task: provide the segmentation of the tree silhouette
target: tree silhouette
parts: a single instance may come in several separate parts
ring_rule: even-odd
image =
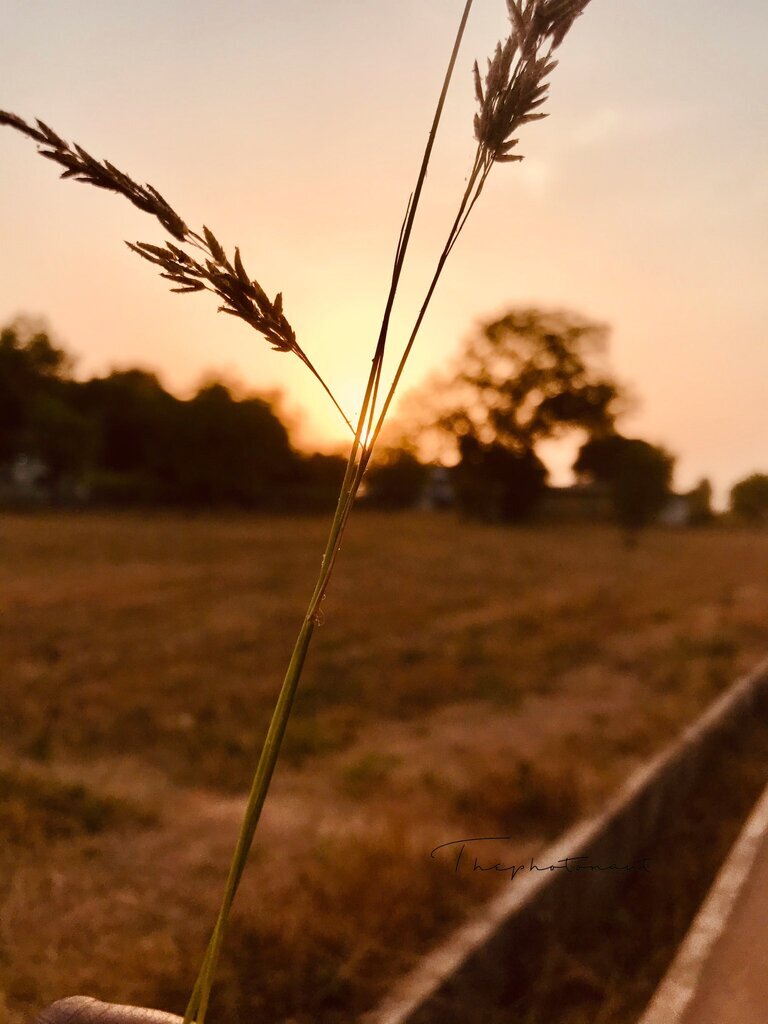
[[[366,503],[388,509],[414,507],[424,489],[428,470],[413,451],[404,448],[385,450],[371,466],[366,476]]]
[[[589,440],[580,450],[573,470],[583,477],[610,485],[616,519],[621,525],[632,532],[650,523],[659,513],[669,497],[674,458],[662,448],[654,446],[640,439],[630,439],[617,434]]]
[[[0,468],[11,466],[20,458],[37,460],[42,467],[42,480],[52,501],[86,488],[96,502],[216,505],[269,508],[286,504],[286,494],[301,503],[303,488],[316,489],[316,479],[293,449],[286,430],[269,401],[254,396],[236,400],[225,385],[215,382],[202,386],[194,397],[185,401],[168,392],[154,373],[138,368],[115,370],[105,376],[78,382],[71,375],[71,361],[42,328],[20,320],[0,332]]]
[[[730,502],[732,511],[737,515],[752,522],[768,522],[768,475],[760,473],[755,473],[735,484],[731,491]]]
[[[611,433],[623,391],[601,365],[608,337],[607,327],[572,312],[524,307],[510,310],[500,318],[484,325],[468,342],[460,358],[460,371],[441,388],[443,410],[438,426],[454,438],[461,458],[456,473],[460,501],[467,512],[493,518],[520,519],[531,512],[545,487],[546,471],[535,451],[540,442],[580,428],[595,437]]]
[[[95,441],[93,425],[77,411],[71,400],[70,360],[64,351],[56,346],[41,325],[20,318],[0,331],[0,465],[21,458],[39,461],[44,466],[46,484],[54,494],[58,492],[67,479],[74,480],[82,474],[91,459]]]

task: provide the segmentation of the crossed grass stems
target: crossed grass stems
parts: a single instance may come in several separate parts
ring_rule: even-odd
[[[462,14],[413,193],[409,198],[395,253],[390,286],[361,409],[354,426],[299,343],[283,311],[282,294],[271,300],[256,280],[249,277],[237,248],[231,261],[210,228],[194,232],[153,186],[141,185],[107,161],[98,161],[80,146],[68,143],[40,120],[32,126],[16,115],[0,111],[0,123],[20,131],[37,142],[40,154],[64,167],[62,176],[121,194],[138,208],[153,215],[174,241],[161,246],[145,242],[127,243],[134,252],[157,267],[178,293],[209,291],[222,300],[219,310],[242,319],[263,336],[276,351],[294,353],[319,381],[353,435],[343,483],[322,560],[321,569],[289,663],[260,756],[217,919],[184,1018],[184,1024],[204,1024],[227,921],[243,873],[277,760],[304,664],[355,499],[414,344],[447,261],[470,216],[494,164],[519,161],[517,131],[527,123],[547,116],[540,109],[548,96],[548,77],[558,62],[552,56],[590,0],[506,0],[511,29],[504,41],[498,43],[483,76],[476,61],[473,70],[478,111],[474,120],[476,151],[464,192],[430,284],[386,394],[380,402],[381,377],[391,317],[410,240],[445,102],[474,0],[467,0]]]

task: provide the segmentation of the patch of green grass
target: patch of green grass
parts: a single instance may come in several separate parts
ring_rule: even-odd
[[[649,617],[651,622],[662,624],[673,621],[677,613],[676,611],[666,607],[658,607],[660,608],[653,609]]]
[[[588,635],[573,635],[558,639],[548,645],[545,651],[547,666],[551,671],[565,671],[599,658],[601,651],[600,643],[593,637]]]
[[[156,820],[151,814],[117,797],[98,795],[79,784],[67,784],[0,770],[0,834],[7,843],[28,845],[33,839],[52,840],[83,835],[95,835],[118,826],[148,826]]]
[[[502,706],[508,709],[517,707],[522,702],[524,694],[516,683],[513,674],[509,672],[504,674],[489,667],[478,672],[475,678],[474,696],[498,706]]]
[[[540,765],[524,760],[511,763],[507,769],[502,765],[492,765],[473,774],[471,785],[457,788],[454,792],[452,801],[454,809],[471,823],[481,828],[499,828],[512,831],[518,836],[538,834],[547,837],[552,837],[577,816],[582,804],[582,798],[576,774],[561,765]]]
[[[481,628],[474,626],[465,631],[459,639],[457,654],[457,663],[464,669],[486,664],[488,660],[486,636]]]
[[[290,723],[285,736],[281,755],[294,766],[302,766],[309,758],[317,757],[336,752],[347,747],[354,741],[356,730],[354,722],[347,718],[343,719],[306,717],[296,719]]]
[[[359,702],[361,697],[360,666],[353,658],[346,656],[341,652],[337,654],[323,652],[314,662],[313,669],[304,679],[296,700],[294,715],[301,717],[313,715],[320,710],[354,705]]]
[[[738,652],[738,645],[733,637],[723,632],[717,632],[706,638],[695,641],[690,644],[691,653],[712,659],[731,658]]]
[[[399,659],[402,665],[417,665],[429,659],[430,655],[428,651],[422,648],[411,646],[403,649],[399,654]]]
[[[344,768],[341,778],[342,789],[349,796],[360,798],[366,797],[382,786],[390,777],[393,769],[400,763],[401,759],[397,756],[372,752],[361,757]]]

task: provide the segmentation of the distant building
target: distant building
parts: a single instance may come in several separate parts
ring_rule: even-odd
[[[712,494],[712,487],[707,479],[702,479],[696,487],[688,492],[672,495],[658,517],[658,522],[663,525],[676,527],[707,524],[714,518],[711,504]]]
[[[46,464],[36,457],[19,454],[10,461],[0,467],[0,501],[15,503],[43,503],[48,499],[49,495],[46,483],[48,471]]]
[[[66,476],[53,481],[47,464],[36,456],[29,456],[22,453],[0,466],[0,504],[11,506],[61,505],[81,505],[86,503],[90,496],[87,482],[74,476]]]
[[[534,510],[533,521],[554,522],[593,522],[606,523],[614,521],[615,516],[611,486],[605,482],[579,481],[569,486],[547,486]],[[711,488],[705,480],[690,492],[671,495],[655,520],[658,525],[669,527],[685,527],[708,521],[712,516],[710,505]],[[429,511],[456,507],[457,499],[452,468],[441,466],[428,466],[425,481],[416,506]]]
[[[683,527],[691,524],[693,517],[692,505],[688,495],[684,494],[673,494],[657,516],[657,524],[672,527]]]
[[[456,501],[456,494],[450,468],[442,466],[428,466],[425,482],[418,503],[418,507],[427,510],[442,510],[455,507]]]
[[[537,509],[537,517],[543,520],[565,522],[587,521],[606,522],[615,519],[610,485],[590,482],[563,487],[547,487]],[[709,504],[710,489],[707,483],[703,482],[691,492],[671,495],[656,518],[656,524],[670,527],[684,527],[705,522],[712,516]]]
[[[610,521],[613,517],[613,507],[610,487],[604,484],[591,482],[562,487],[547,487],[537,507],[536,517],[544,520],[560,522],[583,521]]]

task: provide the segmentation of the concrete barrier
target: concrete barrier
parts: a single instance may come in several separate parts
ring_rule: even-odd
[[[522,873],[506,891],[479,910],[434,951],[427,955],[416,969],[400,981],[381,1004],[361,1018],[361,1024],[465,1024],[469,1021],[492,1022],[507,999],[516,974],[522,969],[522,950],[529,961],[545,948],[550,936],[565,923],[591,931],[610,921],[612,897],[622,872],[585,872],[566,895],[564,885],[571,880],[564,871]],[[684,799],[716,753],[759,710],[768,708],[768,659],[749,675],[739,679],[667,748],[638,769],[600,813],[575,825],[536,858],[539,865],[555,864],[567,857],[589,856],[592,863],[607,863],[620,852],[623,863],[653,856],[653,836],[662,817],[684,810]]]
[[[759,892],[749,891],[750,881],[754,884],[759,874],[755,867],[761,855],[764,863],[768,846],[768,786],[740,833],[663,980],[638,1024],[685,1024],[715,1020],[724,1024],[726,1017],[741,1024],[750,1024],[754,1020],[764,1023],[768,1015],[764,959],[767,944],[763,925],[765,910],[765,882]],[[750,933],[739,910],[739,900],[758,899],[759,936]],[[724,959],[734,950],[725,950],[723,941],[726,936],[737,946],[736,969]],[[716,986],[717,999],[728,1008],[717,1007],[711,993],[706,991],[705,981]]]

